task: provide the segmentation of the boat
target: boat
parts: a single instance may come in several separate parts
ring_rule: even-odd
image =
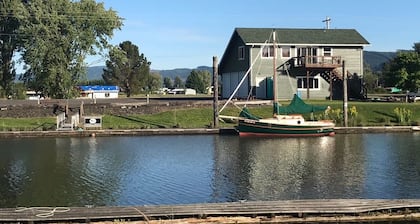
[[[292,100],[288,106],[281,106],[277,103],[276,82],[276,73],[275,58],[274,56],[273,65],[273,116],[268,118],[263,118],[253,115],[245,106],[241,111],[238,117],[218,115],[221,119],[231,119],[237,121],[236,129],[240,136],[268,136],[283,137],[330,136],[336,135],[334,131],[335,123],[329,120],[313,121],[306,121],[302,115],[303,114],[329,110],[329,106],[316,106],[307,104],[295,93]],[[275,32],[273,32],[273,46],[275,43]],[[221,112],[231,99],[231,97],[222,108]],[[234,95],[236,90],[231,94]],[[238,84],[241,85],[242,81]],[[247,76],[245,75],[243,79]]]
[[[334,136],[335,134],[334,129],[335,123],[329,120],[311,121],[306,121],[301,113],[309,113],[328,110],[330,107],[316,106],[306,104],[300,97],[295,94],[293,99],[289,105],[284,107],[278,105],[278,103],[274,101],[273,108],[273,117],[265,118],[261,118],[251,114],[247,108],[243,108],[239,116],[236,128],[240,136],[278,136],[285,137],[326,136]]]

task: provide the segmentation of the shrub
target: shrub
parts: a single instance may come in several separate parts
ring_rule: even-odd
[[[404,108],[398,108],[398,107],[394,109],[394,112],[396,116],[397,122],[400,124],[407,124],[411,123],[412,117],[412,111],[408,109]]]

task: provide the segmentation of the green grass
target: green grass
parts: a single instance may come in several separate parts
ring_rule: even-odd
[[[180,109],[154,114],[146,115],[142,114],[126,116],[108,115],[103,115],[103,129],[139,129],[162,128],[204,128],[211,127],[213,119],[212,110],[211,106],[204,108],[196,108]],[[348,103],[349,112],[352,107],[356,107],[357,116],[353,117],[349,116],[349,126],[386,126],[409,125],[420,125],[420,102],[414,103],[390,103],[368,102],[351,102]],[[55,117],[50,117],[46,118],[0,118],[0,131],[26,131],[55,130]],[[249,109],[254,114],[263,117],[268,117],[272,115],[272,106],[250,106]],[[398,118],[394,111],[397,108],[404,108],[411,111],[412,116],[410,122],[402,123],[398,123]],[[342,111],[343,105],[342,101],[307,101],[307,103],[317,105],[330,105],[333,110],[338,110]],[[237,107],[229,106],[221,113],[224,115],[237,116],[240,111]],[[220,127],[233,127],[235,123],[229,123],[219,122]],[[322,117],[322,113],[318,113],[313,117],[318,118]],[[336,121],[337,126],[342,126],[341,121]],[[289,102],[279,102],[286,106]],[[310,119],[309,115],[305,115],[306,119]]]
[[[56,118],[54,117],[44,117],[40,118],[0,118],[0,131],[39,131],[55,129],[56,125]]]

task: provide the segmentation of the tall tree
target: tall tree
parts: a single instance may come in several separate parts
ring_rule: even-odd
[[[378,87],[379,78],[377,74],[374,73],[368,64],[365,64],[364,66],[364,70],[363,79],[366,86],[367,91],[371,93]]]
[[[122,25],[122,20],[117,15],[115,11],[105,9],[103,3],[98,3],[94,0],[82,0],[78,1],[66,0],[31,0],[26,4],[27,14],[27,18],[23,19],[21,23],[20,32],[25,38],[24,46],[22,54],[24,62],[27,66],[22,80],[35,90],[43,92],[44,94],[54,98],[68,98],[73,96],[77,93],[74,87],[77,83],[81,75],[85,72],[84,67],[84,60],[86,56],[99,53],[108,47],[108,39],[112,36],[115,29],[119,29]]]
[[[199,93],[205,93],[208,87],[210,87],[210,83],[211,76],[209,72],[208,71],[194,70],[193,70],[187,78],[185,86],[188,88],[190,88],[194,89]]]
[[[146,90],[147,93],[151,93],[151,92],[159,90],[162,86],[162,79],[160,74],[158,73],[150,73],[150,75],[148,77],[145,90]]]
[[[395,86],[404,90],[417,91],[420,87],[420,43],[415,43],[413,47],[414,50],[408,51],[402,51],[398,53],[396,58],[395,58],[386,66],[384,66],[384,73],[385,81],[387,86]]]
[[[183,80],[178,76],[176,76],[174,80],[174,84],[173,87],[176,88],[183,88],[184,86]]]
[[[150,62],[148,62],[146,57],[142,53],[140,56],[138,47],[129,41],[125,41],[120,44],[116,47],[112,48],[109,53],[109,60],[106,61],[106,67],[104,70],[103,79],[109,84],[118,85],[126,94],[128,98],[133,94],[139,93],[142,90],[146,90],[150,73]]]
[[[14,65],[13,57],[19,46],[19,40],[18,31],[20,23],[20,19],[25,15],[22,2],[18,0],[0,0],[0,91],[0,96],[2,92],[5,95],[12,95],[13,83],[15,79],[16,75],[16,71]]]
[[[174,87],[172,86],[174,86],[170,77],[164,77],[163,82],[164,87],[165,87],[170,89]]]

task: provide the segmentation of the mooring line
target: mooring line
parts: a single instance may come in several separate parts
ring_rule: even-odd
[[[69,212],[70,210],[70,208],[66,207],[17,207],[15,210],[15,212],[24,212],[29,210],[33,211],[34,214],[35,212],[35,216],[41,218],[46,218],[51,217],[55,215],[55,213],[62,213]]]

